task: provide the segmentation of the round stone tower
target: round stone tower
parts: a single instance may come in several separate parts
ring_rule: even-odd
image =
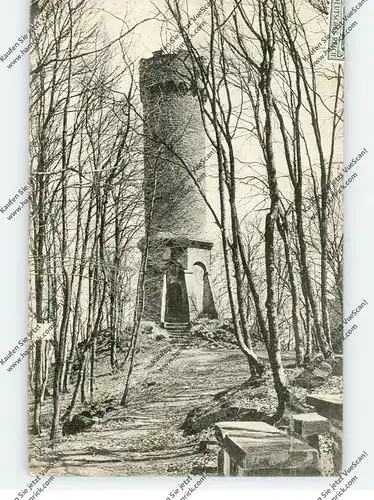
[[[140,60],[140,90],[143,107],[144,129],[144,178],[145,216],[148,221],[149,250],[146,274],[144,318],[164,324],[168,327],[188,325],[193,317],[201,313],[216,317],[209,277],[210,267],[210,251],[213,245],[206,237],[206,205],[200,192],[205,190],[205,133],[197,95],[200,83],[188,53],[165,54],[157,50],[151,58]]]

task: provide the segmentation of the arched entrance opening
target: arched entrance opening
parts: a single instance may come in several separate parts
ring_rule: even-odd
[[[184,271],[182,267],[173,265],[168,270],[166,278],[166,287],[165,322],[170,323],[189,323],[189,313],[187,291],[186,287]]]
[[[193,271],[193,283],[194,283],[192,296],[191,299],[192,305],[194,312],[194,316],[199,314],[203,312],[204,308],[203,300],[204,298],[204,281],[206,273],[206,268],[203,263],[198,261],[194,264],[192,269]]]
[[[192,304],[193,302],[193,316],[197,316],[203,314],[211,318],[217,318],[217,312],[215,308],[210,282],[209,274],[205,264],[200,261],[196,261],[193,266],[194,286]]]

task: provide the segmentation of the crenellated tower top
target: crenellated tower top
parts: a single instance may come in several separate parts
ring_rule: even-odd
[[[166,54],[161,50],[153,52],[153,57],[140,60],[140,93],[142,102],[149,97],[160,92],[165,93],[191,93],[196,97],[198,88],[202,89],[202,83],[199,77],[199,67],[192,62],[188,52],[184,51],[180,51],[174,54]],[[204,62],[204,58],[200,56],[200,60]]]

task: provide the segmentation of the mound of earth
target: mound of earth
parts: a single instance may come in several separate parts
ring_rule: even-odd
[[[214,345],[232,349],[236,349],[238,348],[233,326],[231,321],[222,321],[218,319],[212,319],[202,316],[192,326],[189,332],[192,340],[194,339],[206,341]]]
[[[221,421],[261,421],[273,423],[273,418],[276,413],[278,405],[277,397],[274,388],[271,371],[268,367],[261,378],[251,378],[240,385],[220,392],[213,396],[211,403],[205,406],[198,406],[189,410],[181,427],[186,436],[196,434],[213,428],[214,424]],[[287,405],[287,409],[281,420],[276,423],[277,427],[284,428],[288,427],[291,413],[306,413],[315,410],[305,403],[307,394],[311,394],[316,387],[329,393],[338,394],[342,392],[342,377],[335,374],[341,372],[342,363],[339,358],[329,361],[324,360],[322,356],[316,356],[308,366],[302,369],[298,368],[284,368],[290,385],[291,398]]]
[[[335,359],[325,360],[322,355],[318,355],[295,377],[291,381],[292,385],[305,388],[310,390],[324,385],[331,376],[342,376],[343,372],[343,361],[342,356],[336,356]]]
[[[199,433],[214,426],[215,423],[222,421],[244,421],[248,420],[263,421],[267,421],[272,413],[276,410],[277,397],[271,383],[271,375],[268,370],[261,379],[255,378],[249,379],[240,385],[220,392],[215,395],[209,405],[195,407],[188,412],[181,428],[186,436]]]
[[[75,414],[72,419],[64,423],[62,428],[62,432],[63,436],[68,435],[74,435],[80,432],[82,432],[90,428],[96,423],[100,421],[100,417],[90,417],[86,415],[80,414]]]
[[[233,406],[233,407],[223,407],[208,410],[203,407],[198,407],[188,412],[186,419],[180,428],[184,431],[184,435],[189,435],[196,434],[214,425],[215,423],[225,421],[246,421],[263,420],[268,417],[264,414],[260,413],[255,410],[249,410],[242,408]]]
[[[62,432],[63,436],[68,435],[74,435],[89,429],[96,423],[101,422],[104,417],[107,413],[112,411],[116,409],[116,406],[113,405],[114,401],[114,398],[104,400],[101,405],[96,403],[91,405],[86,409],[76,414],[71,418],[65,421],[62,427]],[[62,419],[67,418],[66,414]]]

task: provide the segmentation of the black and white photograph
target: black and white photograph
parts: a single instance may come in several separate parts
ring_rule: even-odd
[[[7,371],[28,363],[28,462],[30,475],[77,476],[184,476],[177,489],[183,500],[210,476],[339,476],[343,469],[343,345],[356,335],[357,319],[369,304],[363,296],[349,313],[343,311],[343,194],[358,182],[356,168],[364,164],[370,146],[358,148],[352,161],[343,163],[344,39],[358,29],[354,15],[345,18],[342,0],[32,0],[29,31],[2,55],[9,69],[30,54],[29,107],[29,182],[0,207],[8,219],[16,218],[26,205],[29,211],[28,312],[28,345],[9,352]]]

